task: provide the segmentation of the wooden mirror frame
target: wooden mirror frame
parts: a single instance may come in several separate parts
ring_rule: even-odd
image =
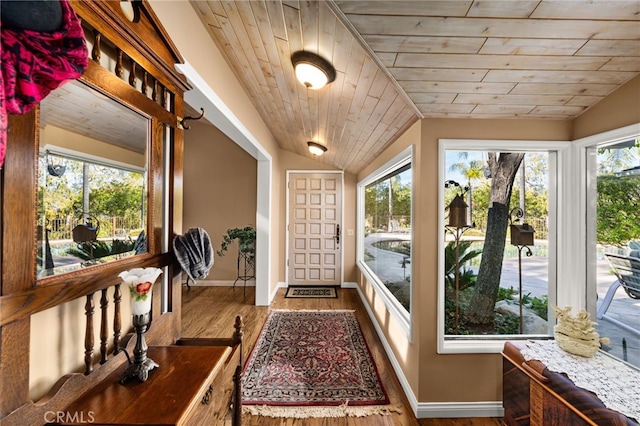
[[[81,297],[90,295],[119,281],[118,274],[124,270],[139,267],[166,267],[169,280],[168,293],[154,292],[154,326],[159,344],[169,344],[179,335],[180,297],[180,272],[169,244],[165,244],[182,231],[182,198],[183,130],[179,124],[182,116],[184,91],[189,89],[186,79],[175,70],[174,64],[184,62],[146,1],[133,0],[132,5],[135,11],[133,20],[123,12],[118,1],[71,0],[71,5],[83,23],[86,38],[93,41],[89,54],[89,66],[80,81],[149,118],[148,163],[148,190],[147,253],[84,269],[36,280],[37,200],[37,176],[39,141],[39,106],[24,115],[10,115],[6,159],[0,175],[2,179],[1,207],[2,235],[0,301],[0,325],[2,356],[0,367],[0,387],[6,391],[0,400],[0,417],[24,403],[28,398],[30,316],[34,314]],[[100,65],[100,44],[111,48],[117,59],[114,71]],[[123,68],[132,72],[133,77],[125,81]],[[161,315],[161,296],[168,314]],[[147,88],[144,92],[137,87],[145,84]]]
[[[88,268],[104,268],[107,263],[150,253],[147,247],[148,223],[152,223],[151,210],[146,208],[154,186],[148,171],[152,169],[149,161],[151,117],[140,112],[144,105],[125,105],[122,100],[115,100],[109,94],[109,89],[88,83],[85,75],[58,88],[40,102],[39,134],[38,209],[37,285],[55,282],[54,276],[77,273]],[[134,207],[131,193],[127,193],[127,211],[114,212],[109,210],[123,205],[104,200],[105,188],[114,196],[122,191],[118,183],[130,185],[128,191],[136,190]],[[76,191],[60,200],[65,189]],[[73,205],[71,213],[65,209],[65,202]]]

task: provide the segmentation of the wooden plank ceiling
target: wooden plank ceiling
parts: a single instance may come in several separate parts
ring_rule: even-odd
[[[264,0],[240,1],[190,0],[213,39],[220,48],[258,110],[283,149],[310,157],[305,144],[310,140],[327,145],[328,151],[319,161],[356,174],[416,121],[425,117],[573,119],[640,73],[640,1],[594,0],[449,0],[379,1],[333,0],[328,1]],[[312,51],[330,61],[337,70],[337,79],[319,91],[307,89],[296,80],[290,58],[298,50]]]

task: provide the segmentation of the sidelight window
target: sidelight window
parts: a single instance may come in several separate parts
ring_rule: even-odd
[[[401,323],[408,324],[411,310],[412,232],[412,151],[408,149],[372,174],[358,184],[359,222],[359,238],[358,265],[392,312],[401,319]]]

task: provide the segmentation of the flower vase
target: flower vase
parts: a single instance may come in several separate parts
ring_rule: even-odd
[[[122,280],[129,288],[131,297],[131,310],[133,318],[133,325],[136,336],[136,343],[133,352],[134,356],[133,361],[129,357],[129,364],[119,382],[123,383],[131,377],[136,377],[143,382],[148,379],[150,371],[160,366],[147,356],[148,347],[145,340],[145,335],[151,324],[151,310],[152,292],[153,286],[156,280],[162,272],[159,268],[136,268],[129,271],[122,272],[119,276]]]

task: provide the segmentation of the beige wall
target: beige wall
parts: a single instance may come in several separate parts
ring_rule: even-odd
[[[146,156],[120,147],[67,130],[54,126],[48,125],[41,131],[40,140],[40,146],[43,147],[48,144],[82,153],[143,168],[146,168]]]
[[[356,282],[359,272],[356,266],[356,220],[357,180],[356,175],[345,172],[344,175],[343,201],[344,217],[342,237],[344,242],[343,247],[344,252],[343,254],[344,262],[343,266],[344,272],[344,282]]]
[[[29,360],[29,396],[32,400],[36,401],[43,397],[63,375],[71,373],[83,373],[85,368],[84,359],[84,342],[86,318],[85,311],[86,298],[82,297],[35,314],[31,316],[31,324]],[[132,328],[132,318],[129,300],[129,295],[125,293],[122,297],[123,303],[121,303],[122,335],[126,335]],[[100,328],[100,320],[94,319],[93,324],[93,334],[96,338],[96,345],[99,344]],[[93,298],[96,305],[96,318],[100,315],[98,310],[100,295],[99,291]],[[114,318],[114,304],[109,302],[108,311],[108,318]],[[114,287],[108,287],[107,296],[110,301],[114,299]],[[94,346],[94,359],[100,356],[99,346]],[[113,347],[113,340],[109,338],[108,353],[111,354]],[[153,304],[158,303],[156,297]],[[123,290],[128,293],[128,289]]]
[[[622,87],[588,110],[574,120],[573,140],[615,129],[640,122],[640,74]]]
[[[223,236],[229,228],[243,228],[247,226],[256,227],[257,161],[216,128],[208,123],[195,122],[190,124],[191,129],[185,132],[184,167],[184,197],[183,230],[195,227],[204,228],[210,236],[214,251],[219,250]],[[206,280],[235,280],[237,276],[236,246],[235,242],[222,257],[214,253],[214,264]]]
[[[280,155],[276,155],[273,159],[272,168],[271,203],[272,201],[271,232],[271,241],[272,253],[278,253],[272,257],[270,266],[271,276],[269,287],[270,294],[274,292],[280,282],[284,282],[284,271],[285,259],[284,255],[285,247],[283,233],[286,226],[284,207],[281,203],[282,198],[286,196],[285,193],[286,178],[281,171],[286,169]],[[280,149],[278,154],[283,153]]]

